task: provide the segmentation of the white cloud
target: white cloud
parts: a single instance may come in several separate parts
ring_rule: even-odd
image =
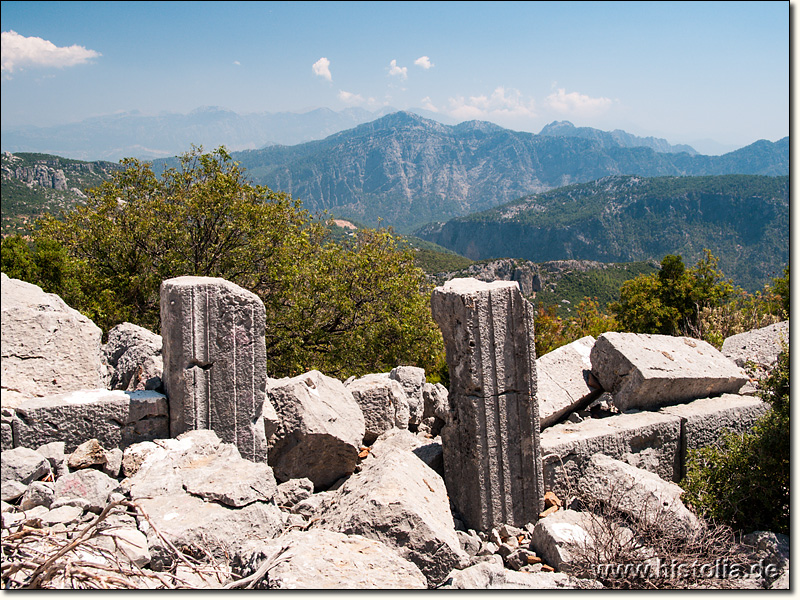
[[[611,99],[603,97],[597,98],[593,98],[587,95],[576,92],[566,93],[564,88],[560,88],[553,93],[545,98],[545,104],[550,108],[557,112],[565,114],[574,114],[583,116],[590,115],[594,115],[603,112],[609,108],[613,102]]]
[[[329,81],[332,81],[332,76],[329,68],[331,63],[326,57],[322,57],[316,62],[312,65],[312,69],[315,75],[317,75]]]
[[[462,97],[450,98],[449,102],[450,106],[448,113],[455,118],[467,120],[504,117],[536,117],[533,100],[526,100],[518,90],[499,87],[489,96],[473,96],[466,99]]]
[[[25,67],[56,67],[61,68],[83,64],[94,58],[101,56],[99,52],[77,45],[66,47],[58,47],[50,41],[35,37],[25,37],[12,30],[0,33],[0,52],[2,56],[0,70],[8,74]]]
[[[429,111],[438,113],[439,109],[433,104],[430,97],[426,97],[421,100],[422,108]]]
[[[233,64],[237,66],[240,66],[241,65],[240,61],[236,60],[237,61],[233,61]]]
[[[422,56],[416,60],[415,60],[414,64],[426,70],[432,68],[434,65],[428,56]]]
[[[338,94],[338,98],[343,102],[347,104],[354,105],[359,105],[365,103],[365,99],[360,94],[356,94],[352,93],[342,90],[340,90]]]
[[[397,66],[397,60],[392,60],[390,64],[389,75],[402,77],[400,78],[404,80],[407,79],[407,67],[401,67]]]

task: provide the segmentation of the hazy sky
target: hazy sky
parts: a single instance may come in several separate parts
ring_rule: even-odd
[[[200,106],[221,106],[240,113],[298,111],[321,107],[426,108],[461,120],[484,119],[509,128],[538,133],[549,121],[569,119],[573,124],[667,138],[671,143],[695,143],[706,138],[736,148],[764,138],[774,141],[789,134],[789,2],[70,2],[2,2],[2,127],[63,124],[94,116],[129,111],[186,113]]]

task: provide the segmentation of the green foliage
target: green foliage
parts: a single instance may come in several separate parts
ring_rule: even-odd
[[[181,157],[179,166],[167,169],[158,177],[147,164],[129,158],[111,180],[90,191],[86,203],[63,215],[62,220],[48,216],[40,222],[35,238],[39,248],[53,240],[61,244],[75,265],[87,265],[85,299],[75,307],[87,312],[105,330],[124,319],[156,331],[159,327],[159,287],[162,280],[183,275],[221,277],[259,294],[267,310],[266,342],[270,376],[293,375],[315,367],[339,378],[387,369],[401,363],[428,367],[437,364],[443,341],[430,315],[424,273],[413,265],[413,253],[400,247],[396,238],[388,231],[361,230],[350,242],[332,242],[324,225],[314,219],[286,194],[251,185],[223,147],[207,155],[197,148]]]
[[[685,499],[705,516],[747,531],[765,530],[789,534],[789,455],[790,449],[789,396],[789,348],[785,346],[770,374],[760,382],[760,396],[772,406],[751,431],[743,434],[726,433],[719,445],[691,451],[688,458],[686,477],[681,485],[686,491]]]
[[[539,356],[586,336],[596,337],[605,332],[617,330],[617,324],[613,316],[603,312],[597,299],[586,298],[577,305],[573,315],[565,320],[556,315],[556,306],[538,307],[534,319],[535,343],[536,355]]]
[[[773,291],[780,299],[781,309],[787,319],[789,318],[790,300],[789,266],[788,262],[783,271],[784,276],[773,279]]]

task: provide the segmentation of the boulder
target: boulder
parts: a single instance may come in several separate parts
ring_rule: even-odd
[[[163,361],[161,355],[162,337],[142,327],[126,322],[113,327],[108,334],[108,340],[103,349],[105,359],[113,370],[109,388],[133,391],[138,390],[158,390],[162,388]]]
[[[101,467],[105,465],[107,461],[106,452],[97,439],[90,439],[78,446],[68,457],[67,462],[69,468],[74,470],[96,466]]]
[[[146,535],[137,529],[129,527],[115,527],[101,531],[96,538],[98,545],[112,552],[116,555],[117,560],[141,568],[147,566],[151,559]]]
[[[323,529],[316,529],[308,531],[292,531],[272,540],[248,544],[236,559],[241,576],[252,576],[266,560],[274,564],[269,570],[267,582],[263,577],[253,586],[259,589],[423,589],[427,587],[425,577],[416,565],[399,556],[397,552],[382,542],[357,535],[348,535]]]
[[[269,399],[280,419],[280,424],[270,440],[268,459],[279,481],[301,478],[309,478],[318,490],[327,488],[339,479],[352,473],[355,467],[361,442],[365,431],[364,416],[352,395],[340,381],[324,375],[316,370],[296,377],[272,381],[268,390]]]
[[[78,390],[102,387],[100,346],[102,331],[89,319],[70,307],[57,295],[44,293],[41,287],[2,275],[0,279],[2,334],[1,385],[5,402],[6,394],[20,398],[45,396]]]
[[[602,394],[603,390],[596,385],[591,384],[591,367],[590,352],[596,340],[591,336],[586,336],[545,354],[536,360],[537,378],[537,395],[539,403],[539,413],[541,430],[555,424],[570,413],[584,408]]]
[[[612,393],[615,405],[622,411],[633,409],[656,409],[661,406],[680,403],[727,393],[736,393],[748,380],[746,373],[729,359],[705,341],[686,337],[609,332],[600,336],[591,351],[592,372],[604,390]]]
[[[16,481],[26,485],[43,478],[51,473],[51,468],[47,459],[36,451],[28,448],[21,447],[5,451],[0,454],[0,480],[4,483],[8,481]]]
[[[17,418],[14,422],[14,433],[16,446],[35,447],[55,441],[64,441],[66,452],[71,453],[82,443],[90,439],[96,439],[106,449],[122,447],[141,441],[169,437],[167,400],[164,395],[150,391],[127,392],[96,389],[78,391],[27,400],[18,405],[16,409]]]
[[[418,426],[423,418],[424,408],[423,387],[426,382],[425,372],[423,368],[411,366],[397,366],[390,371],[389,378],[398,381],[403,389],[407,398],[409,409],[409,426]]]
[[[762,371],[775,363],[782,347],[782,343],[789,344],[789,320],[761,328],[734,335],[725,339],[721,349],[722,354],[743,368],[749,363],[753,363],[758,369]]]
[[[451,570],[467,558],[461,547],[455,530],[446,489],[441,477],[410,452],[397,448],[390,448],[377,460],[364,463],[360,472],[352,476],[328,498],[325,504],[316,514],[318,518],[311,527],[328,529],[342,533],[359,535],[382,542],[395,549],[404,558],[416,564],[426,577],[429,587],[433,587],[444,581]]]
[[[363,441],[366,445],[372,444],[378,436],[392,428],[408,429],[410,416],[409,401],[402,387],[398,381],[391,379],[384,374],[370,374],[354,380],[347,384],[348,391],[352,394],[363,414],[365,422],[365,435]]]
[[[591,456],[599,452],[657,474],[667,481],[678,481],[680,472],[681,424],[680,417],[653,412],[644,411],[630,414],[620,414],[600,419],[588,419],[576,424],[562,423],[544,430],[541,435],[545,487],[561,498],[566,498],[575,486]]]
[[[13,423],[16,417],[15,411],[9,407],[3,406],[0,410],[0,450],[4,451],[9,450],[15,447],[13,433]]]
[[[19,503],[19,507],[23,512],[37,506],[43,506],[49,509],[55,497],[54,482],[34,481],[27,488],[21,498]]]
[[[56,480],[54,490],[56,498],[78,498],[88,501],[87,510],[98,513],[108,504],[109,496],[118,486],[118,482],[96,469],[83,469],[65,475]]]
[[[399,448],[413,453],[432,469],[441,475],[443,474],[442,448],[440,439],[433,440],[416,435],[407,430],[392,429],[379,436],[370,449],[367,460],[379,459],[392,448]]]
[[[602,585],[597,581],[577,578],[564,573],[549,573],[545,572],[531,573],[519,572],[507,569],[497,563],[489,561],[482,561],[466,569],[453,571],[452,575],[448,583],[441,589],[479,590],[498,589],[601,589]]]
[[[36,451],[47,459],[50,464],[52,472],[56,478],[60,477],[68,472],[67,458],[65,452],[65,443],[62,441],[57,441],[44,444],[36,448]]]
[[[675,483],[665,481],[655,474],[648,472],[599,453],[592,456],[578,482],[578,490],[583,500],[599,502],[620,512],[652,529],[657,529],[672,537],[682,539],[690,538],[702,528],[701,521],[680,501],[684,490]]]
[[[278,485],[274,498],[275,504],[283,510],[291,509],[300,502],[310,497],[313,493],[314,486],[312,480],[305,478],[299,479],[292,479]]]

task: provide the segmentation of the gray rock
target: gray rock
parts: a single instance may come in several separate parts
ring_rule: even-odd
[[[55,498],[54,483],[50,482],[34,481],[27,488],[21,498],[19,505],[20,509],[24,511],[37,506],[42,506],[49,508]]]
[[[559,571],[567,570],[572,566],[584,562],[586,558],[592,554],[596,542],[592,533],[595,527],[595,522],[601,518],[586,512],[578,512],[571,510],[560,510],[538,521],[535,526],[531,539],[531,548],[549,565]]]
[[[83,498],[62,496],[55,498],[49,508],[52,510],[65,506],[75,507],[81,509],[81,512],[88,511],[92,504],[87,500]]]
[[[300,502],[310,497],[313,493],[314,486],[312,480],[305,478],[299,479],[291,479],[277,486],[277,490],[275,494],[275,504],[283,509],[290,509]]]
[[[614,415],[603,419],[589,419],[577,424],[559,424],[544,430],[541,434],[545,487],[561,498],[566,498],[577,483],[590,457],[599,452],[657,474],[666,481],[677,481],[680,473],[681,419],[675,416],[646,411],[638,413]]]
[[[429,588],[444,581],[451,570],[467,558],[460,545],[455,529],[445,486],[442,478],[410,452],[392,447],[377,460],[364,464],[362,470],[348,479],[336,492],[332,493],[325,505],[317,514],[319,518],[311,527],[329,529],[348,534],[355,534],[380,541],[397,550],[400,555],[415,564],[426,576]]]
[[[133,444],[127,447],[123,452],[121,468],[122,474],[126,477],[130,477],[136,474],[149,453],[156,451],[161,447],[151,441],[146,441]]]
[[[79,445],[68,457],[68,464],[69,468],[74,470],[97,466],[100,467],[105,466],[107,459],[106,452],[97,439],[91,439]]]
[[[655,409],[659,407],[727,393],[736,393],[748,380],[746,373],[707,342],[686,337],[608,332],[600,336],[591,351],[592,372],[604,390],[611,392],[616,406],[622,411],[636,408]]]
[[[587,406],[602,393],[601,389],[590,385],[590,377],[591,367],[590,352],[596,340],[591,336],[586,336],[545,354],[536,360],[537,376],[537,392],[539,404],[540,425],[542,429],[553,425],[570,413],[581,409]]]
[[[9,450],[15,447],[13,433],[13,423],[16,417],[15,411],[10,407],[2,406],[0,414],[0,450],[4,451]],[[4,391],[0,390],[0,401],[6,397]]]
[[[68,472],[67,458],[65,452],[65,444],[62,440],[41,445],[35,450],[40,454],[46,458],[51,466],[51,470],[56,478],[60,477]]]
[[[486,284],[473,279],[456,279],[434,290],[431,301],[433,316],[443,333],[451,382],[449,397],[452,418],[442,430],[443,457],[448,493],[469,527],[486,530],[503,522],[521,526],[536,519],[543,506],[542,464],[539,448],[539,417],[536,399],[536,368],[533,335],[534,309],[522,296],[516,283],[497,282]]]
[[[427,383],[423,385],[424,413],[424,417],[436,417],[444,423],[446,423],[449,417],[450,411],[448,396],[448,390],[440,383],[433,384]]]
[[[146,535],[137,529],[129,527],[115,527],[101,531],[96,539],[100,546],[114,553],[123,564],[128,563],[140,568],[147,566],[151,559]]]
[[[269,570],[268,580],[270,589],[423,589],[427,587],[425,578],[416,565],[399,556],[397,552],[381,542],[358,535],[351,535],[320,529],[306,531],[292,531],[273,540],[249,544],[237,559],[242,576],[249,576],[256,572],[263,562],[275,558],[275,566]],[[266,588],[263,580],[255,588]]]
[[[16,480],[5,480],[0,483],[0,499],[4,502],[11,502],[23,496],[26,491],[27,491],[28,485]]]
[[[51,526],[59,523],[66,524],[76,523],[80,520],[84,513],[83,509],[75,506],[67,505],[63,505],[49,511],[41,517],[43,524],[47,526]]]
[[[426,382],[425,373],[423,368],[411,366],[396,366],[389,374],[390,379],[394,379],[400,383],[407,397],[409,408],[409,426],[414,426],[419,425],[423,417],[424,409],[423,387]]]
[[[302,516],[307,519],[312,519],[321,511],[332,496],[334,492],[320,492],[314,494],[307,498],[299,502],[292,507],[292,512]]]
[[[724,340],[721,350],[722,354],[732,360],[739,366],[744,368],[748,363],[752,363],[761,371],[775,363],[781,350],[781,342],[789,343],[789,320],[735,335]]]
[[[456,533],[462,548],[468,556],[472,557],[477,555],[481,548],[481,541],[478,536],[462,531],[456,531]]]
[[[102,471],[111,477],[114,478],[118,477],[121,470],[121,467],[123,455],[123,451],[117,447],[106,452],[106,463],[102,467]]]
[[[272,470],[267,464],[249,461],[226,451],[226,447],[235,451],[235,446],[223,444],[220,452],[202,460],[191,462],[183,466],[180,471],[184,489],[191,494],[235,508],[242,507],[258,501],[266,502],[273,499],[277,486]]]
[[[108,340],[103,349],[106,360],[114,369],[109,389],[135,390],[140,383],[142,389],[158,389],[161,385],[161,377],[158,373],[158,382],[151,382],[151,387],[147,387],[146,381],[157,374],[152,374],[148,377],[136,377],[140,370],[144,373],[144,363],[156,356],[160,356],[162,345],[162,340],[161,336],[137,325],[125,322],[113,327],[108,334]]]
[[[64,441],[66,452],[71,453],[82,443],[94,437],[106,449],[122,447],[141,441],[169,437],[167,400],[164,395],[150,391],[128,392],[96,389],[78,391],[27,400],[17,406],[16,411],[19,418],[14,422],[16,442],[18,446],[36,447],[56,441]],[[70,424],[69,428],[64,427],[65,422]]]
[[[296,377],[271,382],[268,392],[270,401],[280,418],[280,426],[271,439],[268,458],[278,480],[283,481],[300,478],[309,478],[318,490],[327,488],[339,479],[352,473],[355,467],[365,428],[363,415],[353,396],[340,381],[324,375],[316,370]]]
[[[754,548],[753,557],[753,562],[763,565],[762,575],[771,589],[788,589],[788,585],[790,554],[790,541],[787,535],[763,531],[755,531],[742,537],[743,543]]]
[[[50,465],[47,459],[36,451],[29,448],[20,447],[5,451],[0,454],[0,479],[2,482],[13,481],[17,481],[26,485],[32,482],[43,478],[51,473]]]
[[[578,489],[582,498],[603,503],[644,524],[648,527],[658,529],[671,536],[684,539],[690,538],[701,530],[702,525],[698,518],[680,501],[684,490],[675,483],[665,481],[653,473],[648,472],[599,453],[591,457],[578,483]]]
[[[267,444],[262,416],[266,383],[265,310],[263,303],[258,296],[224,279],[199,277],[179,277],[162,282],[160,291],[165,391],[170,399],[170,432],[173,437],[190,430],[213,429],[222,441],[235,444],[244,459],[266,462]]]
[[[481,562],[466,569],[454,571],[450,582],[441,589],[479,590],[496,589],[601,589],[602,585],[598,581],[579,579],[564,573],[524,573],[506,569],[501,565],[491,562]]]
[[[89,503],[87,509],[93,512],[100,512],[106,505],[110,494],[118,486],[118,482],[96,469],[84,469],[65,475],[56,481],[54,490],[56,497],[81,498]]]
[[[38,286],[2,275],[0,279],[2,335],[1,388],[24,397],[43,396],[82,389],[102,387],[100,349],[102,331],[93,322],[69,306],[58,295],[45,293]]]
[[[393,428],[407,429],[410,417],[410,412],[408,399],[400,383],[383,374],[369,374],[350,382],[346,387],[353,396],[363,414],[365,422],[365,435],[363,440],[366,445],[371,445],[379,435]]]
[[[391,429],[379,436],[372,446],[367,460],[380,459],[383,454],[393,448],[397,448],[412,452],[426,464],[439,474],[443,476],[443,466],[441,440],[432,440],[418,436],[407,430]]]

